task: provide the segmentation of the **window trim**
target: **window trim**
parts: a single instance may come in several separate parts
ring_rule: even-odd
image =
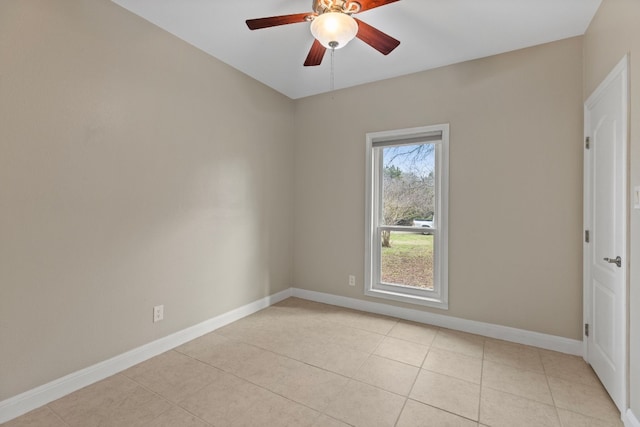
[[[448,210],[449,176],[449,124],[435,125],[387,131],[366,133],[366,169],[365,274],[364,293],[368,296],[444,309],[448,309]],[[381,283],[379,279],[381,251],[379,237],[380,226],[376,217],[379,213],[380,200],[381,174],[382,166],[373,163],[381,159],[374,155],[374,148],[388,142],[390,146],[406,143],[427,142],[439,133],[442,137],[433,142],[435,146],[436,206],[436,226],[434,232],[434,291]],[[420,231],[420,227],[383,226],[387,228]]]

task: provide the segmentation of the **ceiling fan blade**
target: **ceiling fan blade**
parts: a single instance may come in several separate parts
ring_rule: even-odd
[[[356,37],[368,44],[375,49],[385,55],[387,55],[397,47],[400,43],[400,41],[367,24],[356,18],[354,18],[358,25],[358,31]]]
[[[317,39],[314,39],[314,42],[312,46],[304,63],[304,66],[317,66],[321,64],[323,57],[325,53],[326,49]]]
[[[312,16],[315,14],[309,13],[298,13],[300,14],[295,14],[262,18],[245,20],[249,29],[253,30],[296,23],[307,22],[307,16]]]
[[[357,0],[359,1],[357,2],[361,4],[360,12],[386,5],[387,4],[393,3],[400,0]]]

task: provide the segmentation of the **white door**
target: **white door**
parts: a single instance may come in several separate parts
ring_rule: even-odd
[[[585,338],[585,359],[593,368],[621,412],[626,412],[627,304],[627,243],[627,112],[628,98],[627,57],[625,57],[589,98],[585,104],[585,126],[586,140],[584,166],[585,181],[584,208],[585,229],[589,233],[588,243],[585,235],[584,254],[584,315],[589,334]]]

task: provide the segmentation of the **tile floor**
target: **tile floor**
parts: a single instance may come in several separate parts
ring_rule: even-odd
[[[278,304],[44,406],[8,423],[6,427],[29,426],[127,426],[293,426],[297,427],[382,426],[495,426],[560,426],[564,427],[621,426],[620,415],[590,368],[580,358],[540,349],[297,299],[292,297]]]

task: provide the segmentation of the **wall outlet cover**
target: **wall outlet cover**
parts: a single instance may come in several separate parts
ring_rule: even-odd
[[[155,323],[164,319],[164,306],[162,305],[158,305],[153,308],[153,322]]]

